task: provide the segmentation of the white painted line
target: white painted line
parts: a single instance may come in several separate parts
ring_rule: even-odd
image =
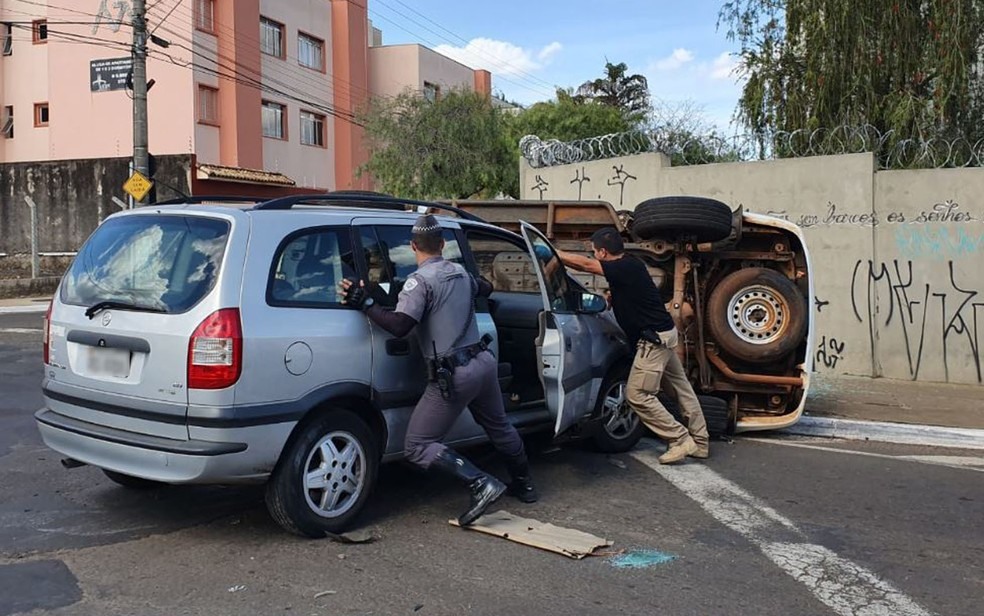
[[[39,328],[35,329],[29,328],[0,328],[0,334],[6,333],[15,334],[39,334],[43,332],[43,330]]]
[[[766,556],[786,573],[809,589],[815,597],[841,616],[927,616],[931,614],[889,583],[879,578],[871,571],[838,555],[825,547],[807,542],[802,532],[789,520],[758,499],[702,464],[692,463],[675,466],[660,465],[655,450],[643,449],[629,454],[652,469],[695,501],[710,515],[729,528],[737,532],[756,545]]]
[[[970,449],[984,449],[984,430],[926,425],[852,420],[826,417],[804,416],[796,424],[780,431],[789,434],[793,434],[850,440],[867,440],[903,444]]]
[[[795,442],[774,438],[746,438],[740,440],[807,449],[894,460],[924,463],[984,472],[984,457],[964,456],[905,455],[893,455],[842,449],[834,447]]]
[[[0,306],[0,314],[12,314],[35,313],[44,313],[47,309],[47,303],[34,305],[6,306]]]

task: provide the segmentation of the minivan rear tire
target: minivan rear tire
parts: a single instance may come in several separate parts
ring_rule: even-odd
[[[338,410],[319,415],[304,422],[289,442],[267,485],[265,499],[269,513],[280,526],[293,534],[314,538],[324,538],[326,533],[337,534],[349,529],[364,507],[376,483],[380,462],[377,441],[367,423],[350,411]],[[323,509],[325,501],[337,499],[337,505]]]

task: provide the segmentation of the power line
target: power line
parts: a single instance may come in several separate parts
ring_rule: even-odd
[[[388,22],[407,33],[434,47],[438,46],[433,41],[421,36],[417,33],[411,31],[404,27],[399,23],[385,16],[374,11],[369,11],[375,16]],[[528,85],[520,82],[514,81],[500,74],[497,78],[522,88],[536,93],[543,96],[547,91],[541,87]],[[552,96],[556,93],[551,91],[549,94]]]
[[[480,51],[472,51],[476,56],[484,56],[487,60],[491,60],[500,65],[509,67],[515,70],[517,74],[526,76],[530,82],[542,84],[553,91],[554,85],[541,79],[519,67],[490,52]],[[452,37],[468,46],[470,41],[439,24],[411,6],[400,0],[394,0],[399,4],[403,6],[426,21],[447,33]],[[451,42],[448,38],[421,24],[412,18],[398,11],[382,0],[376,0],[378,4],[384,6],[398,15],[407,19],[423,27],[428,31],[440,37],[446,41]]]

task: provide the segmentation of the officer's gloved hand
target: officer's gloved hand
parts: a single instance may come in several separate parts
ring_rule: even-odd
[[[360,280],[356,283],[346,279],[340,284],[343,304],[362,310],[364,307],[368,294],[365,288],[364,281]]]

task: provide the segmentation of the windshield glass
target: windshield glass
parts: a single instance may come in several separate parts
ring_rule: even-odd
[[[98,228],[76,257],[62,284],[61,299],[63,303],[89,307],[103,301],[113,301],[168,313],[180,313],[189,309],[209,293],[219,273],[229,231],[229,224],[224,220],[182,215],[135,215],[110,219]]]

